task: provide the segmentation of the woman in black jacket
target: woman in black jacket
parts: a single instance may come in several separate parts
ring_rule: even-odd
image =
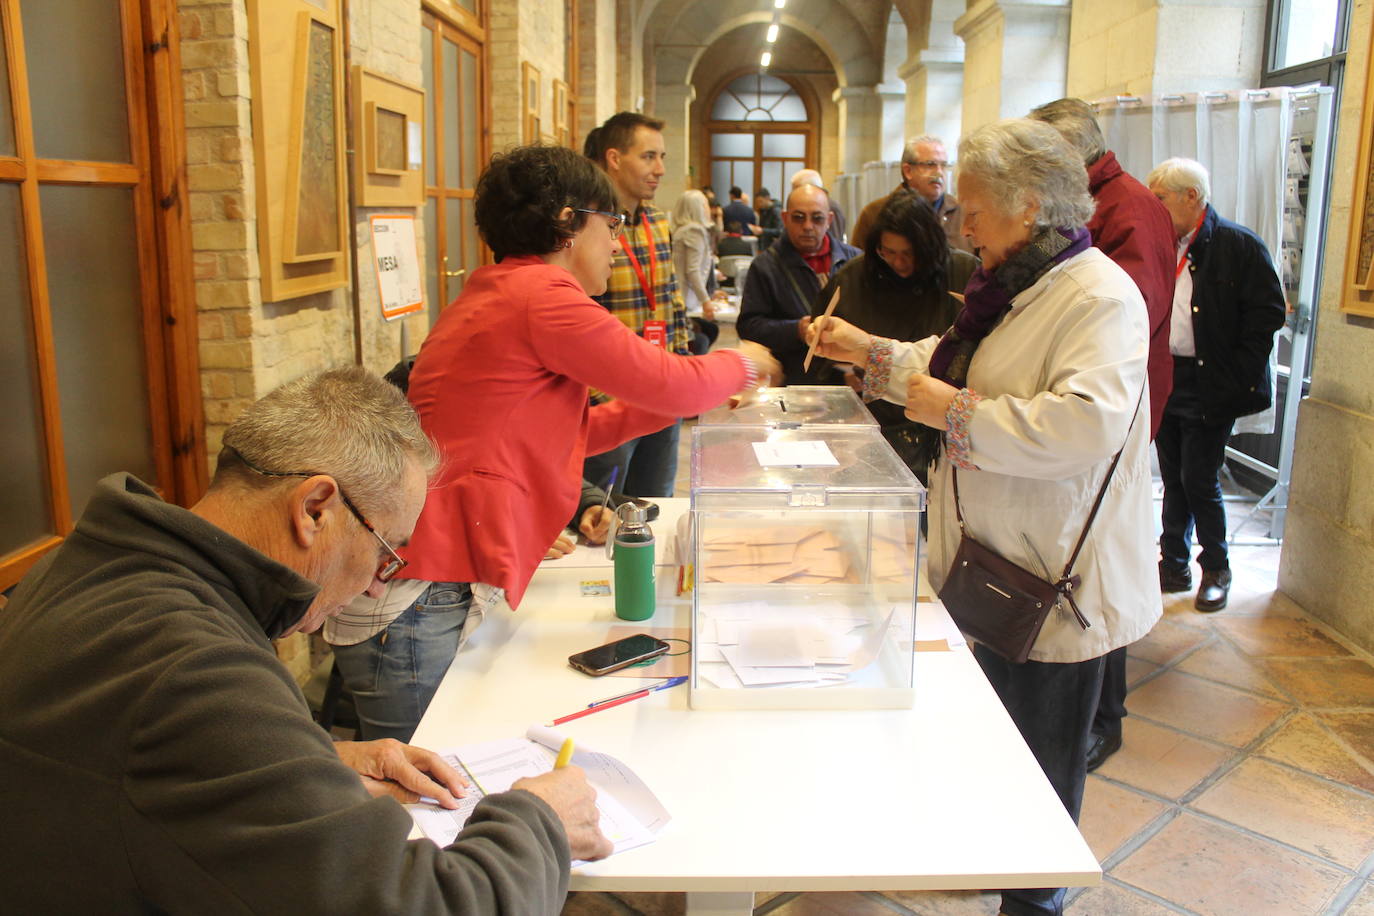
[[[951,250],[942,226],[929,204],[914,192],[892,194],[868,234],[864,253],[837,271],[812,305],[813,317],[823,314],[837,287],[843,291],[834,314],[874,335],[910,341],[944,333],[952,325],[960,303],[950,292],[961,293],[979,261],[963,250]],[[923,482],[938,439],[938,432],[907,419],[900,406],[876,400],[868,405],[889,442]],[[859,370],[846,364],[828,363],[816,375],[821,383],[848,383],[857,389],[860,385]]]

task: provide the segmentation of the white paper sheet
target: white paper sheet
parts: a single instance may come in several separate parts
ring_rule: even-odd
[[[752,444],[760,466],[833,467],[840,464],[825,441],[809,441],[785,442],[756,442]]]
[[[516,780],[549,772],[565,736],[544,726],[531,726],[525,737],[476,744],[438,752],[444,759],[467,776],[472,786],[458,809],[448,810],[431,803],[406,805],[419,829],[440,848],[452,843],[483,796],[508,790]],[[666,824],[671,816],[639,777],[617,758],[576,745],[572,761],[584,770],[590,783],[596,788],[601,830],[613,842],[615,854],[654,841],[654,834]]]

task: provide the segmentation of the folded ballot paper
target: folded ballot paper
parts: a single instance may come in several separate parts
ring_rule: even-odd
[[[544,726],[531,726],[523,738],[500,740],[439,751],[440,755],[465,776],[472,785],[457,809],[445,809],[433,804],[420,803],[406,806],[422,833],[440,847],[448,846],[456,837],[483,796],[508,790],[516,780],[550,771],[566,736]],[[582,768],[597,794],[601,831],[613,842],[615,853],[653,842],[656,833],[670,820],[670,815],[641,779],[618,759],[577,745],[571,762]]]

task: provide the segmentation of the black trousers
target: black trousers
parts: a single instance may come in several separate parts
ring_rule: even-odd
[[[1093,734],[1108,737],[1120,736],[1122,730],[1122,721],[1127,713],[1125,705],[1127,690],[1126,664],[1127,660],[1127,646],[1110,651],[1104,658],[1103,679],[1097,709],[1091,730]]]
[[[1104,657],[1073,663],[1049,663],[1030,661],[1015,665],[977,643],[973,654],[1070,816],[1078,822],[1086,778],[1086,759],[1090,728],[1102,684]],[[1001,910],[1009,916],[1062,915],[1065,888],[1006,889],[1002,893]]]
[[[1172,570],[1183,570],[1190,564],[1191,542],[1194,532],[1200,547],[1199,564],[1204,571],[1218,572],[1229,568],[1226,534],[1226,519],[1219,477],[1234,418],[1209,422],[1203,421],[1196,360],[1183,357],[1174,357],[1174,388],[1167,402],[1155,441],[1164,488],[1162,514],[1161,565]]]

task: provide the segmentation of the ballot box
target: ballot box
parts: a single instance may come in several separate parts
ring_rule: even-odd
[[[794,386],[759,389],[738,405],[723,405],[699,416],[696,426],[767,426],[787,428],[815,424],[877,426],[876,421],[856,392],[846,385]]]
[[[698,426],[693,429],[689,545],[693,611],[693,642],[690,699],[693,708],[895,708],[912,706],[915,614],[920,563],[920,520],[925,507],[925,490],[874,426],[821,424],[790,428],[740,425]]]

